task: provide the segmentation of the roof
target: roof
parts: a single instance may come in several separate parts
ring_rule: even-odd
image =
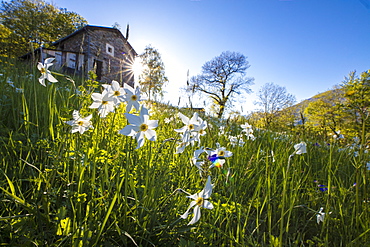
[[[51,46],[56,46],[60,43],[74,36],[79,33],[83,32],[87,32],[87,30],[103,30],[107,31],[114,32],[118,33],[127,43],[127,44],[134,53],[135,56],[139,55],[136,52],[127,40],[123,35],[120,30],[117,29],[112,27],[108,27],[89,25],[87,25],[66,36],[52,43],[51,42]],[[28,53],[22,56],[20,56],[20,58],[24,59],[28,57],[32,54],[32,52],[28,52]],[[38,48],[34,50],[34,54],[35,53],[40,51],[40,48]],[[54,49],[47,48],[43,48],[43,49],[54,50]],[[69,52],[67,51],[66,51],[64,52]]]
[[[107,27],[90,25],[87,25],[66,36],[56,41],[51,44],[52,46],[56,46],[60,43],[82,32],[87,32],[87,30],[102,30],[111,32],[115,32],[121,36],[127,43],[130,47],[131,48],[129,49],[133,51],[135,55],[138,55],[131,45],[129,44],[127,40],[123,35],[119,29],[111,27]]]

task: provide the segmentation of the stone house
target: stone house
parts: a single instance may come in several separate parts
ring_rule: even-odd
[[[83,76],[87,76],[88,71],[94,71],[97,76],[97,80],[106,83],[110,83],[113,79],[123,84],[123,82],[134,85],[134,77],[132,67],[137,56],[138,55],[120,31],[116,28],[86,25],[73,33],[63,38],[52,43],[50,47],[38,49],[38,54],[42,53],[42,58],[55,57],[53,68],[67,74],[74,74]]]

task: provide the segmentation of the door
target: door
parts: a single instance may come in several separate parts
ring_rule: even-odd
[[[96,60],[94,59],[94,69],[97,76],[97,80],[101,80],[102,74],[102,70],[103,62],[98,60]]]

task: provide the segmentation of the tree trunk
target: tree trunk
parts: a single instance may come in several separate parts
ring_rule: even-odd
[[[218,118],[221,118],[224,112],[225,108],[224,104],[220,104],[219,107],[220,107],[217,115]]]

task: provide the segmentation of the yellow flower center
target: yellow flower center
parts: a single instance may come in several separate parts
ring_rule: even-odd
[[[148,129],[148,125],[146,124],[141,124],[140,127],[140,131],[147,131]]]
[[[198,197],[196,200],[196,205],[201,206],[203,205],[204,201],[205,200],[201,197]]]
[[[46,72],[46,69],[45,68],[41,68],[40,72],[43,74],[47,73]]]
[[[108,104],[108,101],[102,101],[102,105],[104,105]]]
[[[199,132],[200,135],[204,134],[205,132],[202,128]]]
[[[115,91],[113,95],[116,96],[120,96],[120,92],[119,91]]]
[[[137,96],[136,95],[132,95],[131,98],[131,100],[136,101],[137,100]]]
[[[189,130],[193,130],[194,129],[194,125],[193,124],[189,124],[188,127]]]
[[[78,121],[77,124],[81,126],[82,126],[84,122],[82,121]]]
[[[226,153],[222,150],[221,149],[218,153],[218,156],[224,156],[225,154]]]

